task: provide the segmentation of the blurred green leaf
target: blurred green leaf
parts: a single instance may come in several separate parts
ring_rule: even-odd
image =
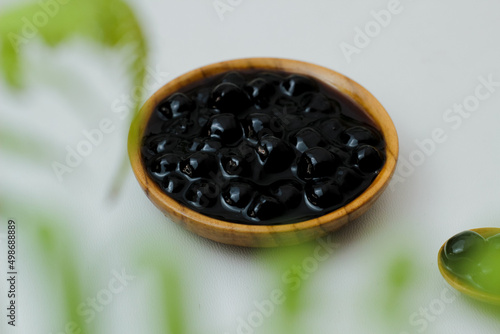
[[[163,333],[167,333],[186,334],[186,318],[184,313],[184,309],[183,289],[180,276],[178,271],[164,268],[160,271],[161,275],[158,277],[161,281],[161,286],[160,286],[163,304],[163,311],[165,315],[163,323]]]
[[[77,269],[82,267],[75,249],[74,236],[68,230],[62,219],[56,214],[36,203],[26,203],[12,196],[7,196],[0,194],[0,217],[7,217],[16,221],[17,233],[25,240],[24,245],[30,245],[26,250],[30,258],[37,262],[43,263],[45,277],[40,272],[35,279],[43,282],[44,289],[52,292],[52,296],[63,296],[60,300],[55,299],[55,303],[60,303],[65,311],[63,323],[55,324],[54,330],[62,329],[68,324],[78,329],[80,333],[91,334],[90,327],[78,313],[78,308],[84,300],[85,290],[81,282],[87,278]]]
[[[395,259],[390,265],[388,270],[387,275],[388,286],[398,290],[406,288],[408,284],[411,280],[413,275],[413,265],[412,260],[406,256],[402,256]]]
[[[307,289],[318,269],[312,271],[305,269],[305,263],[315,262],[319,268],[321,262],[326,260],[326,258],[319,260],[314,257],[318,247],[322,247],[318,242],[311,242],[291,247],[286,247],[264,251],[264,262],[271,270],[274,276],[279,280],[278,285],[283,294],[283,303],[280,307],[277,319],[277,323],[282,332],[292,334],[300,331],[298,325],[300,323],[301,315],[307,306],[306,299],[304,293]]]
[[[82,333],[91,333],[87,325],[82,316],[78,314],[78,308],[84,300],[84,288],[82,284],[82,273],[78,271],[79,265],[79,261],[76,255],[73,242],[74,238],[63,226],[57,219],[55,215],[48,216],[43,212],[39,212],[36,218],[30,222],[37,232],[36,237],[37,245],[41,251],[40,256],[45,265],[47,272],[52,277],[48,281],[53,282],[60,282],[62,286],[54,286],[50,289],[59,289],[62,293],[62,304],[65,311],[65,323],[61,324],[60,328],[64,328],[66,324],[70,324],[76,328]]]
[[[161,258],[153,247],[145,250],[141,249],[137,260],[138,266],[144,268],[146,272],[152,273],[156,279],[155,291],[159,297],[154,301],[159,310],[160,319],[157,325],[161,333],[187,334],[187,319],[184,302],[186,298],[184,288],[181,266],[177,263],[173,257],[169,257],[166,259]]]
[[[0,15],[0,33],[2,52],[0,67],[5,78],[12,87],[20,87],[22,83],[22,69],[20,65],[25,46],[33,39],[39,38],[49,46],[55,47],[70,39],[77,37],[82,37],[105,47],[115,48],[122,51],[130,52],[131,59],[128,71],[134,85],[142,85],[147,54],[146,43],[139,24],[132,10],[127,3],[121,0],[70,0],[65,4],[60,4],[56,1],[50,2],[52,6],[50,10],[37,3],[18,6],[17,8],[5,12]]]
[[[36,139],[32,137],[28,136],[24,133],[16,132],[4,127],[0,126],[0,149],[12,153],[20,155],[27,158],[46,161],[48,158],[49,154],[47,146],[42,143],[38,138]]]
[[[39,3],[24,4],[0,14],[0,73],[11,87],[19,89],[23,87],[22,59],[27,45],[33,39],[41,39],[47,46],[56,47],[68,40],[75,38],[83,38],[104,47],[114,49],[124,54],[127,58],[128,63],[126,69],[133,87],[142,87],[146,76],[147,48],[145,38],[135,14],[128,4],[122,0],[70,0],[62,5],[57,1]],[[120,190],[128,170],[128,160],[124,158],[111,185],[111,197],[115,196]],[[135,96],[134,112],[130,113],[132,117],[138,112],[143,102],[143,96]],[[21,148],[27,148],[27,145],[20,145]],[[30,153],[23,149],[19,152]],[[20,143],[17,138],[14,143]]]
[[[410,289],[415,277],[416,270],[414,260],[410,255],[401,252],[398,256],[392,259],[387,268],[385,280],[387,289],[384,294],[386,315],[390,318],[391,317],[398,319],[402,309],[403,311],[407,303],[405,303],[406,298],[406,294]]]

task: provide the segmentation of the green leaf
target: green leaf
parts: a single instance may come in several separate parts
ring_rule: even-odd
[[[185,306],[184,302],[186,298],[183,281],[183,273],[181,269],[181,265],[173,258],[164,259],[158,255],[158,251],[153,246],[145,249],[141,249],[138,257],[136,261],[139,267],[152,274],[156,278],[154,289],[159,297],[154,301],[160,315],[157,325],[159,332],[164,333],[187,334],[188,320],[185,310]]]
[[[47,161],[49,154],[47,146],[46,146],[37,139],[28,136],[24,133],[15,132],[3,127],[0,127],[0,149],[15,154],[20,155],[27,158],[38,160]]]
[[[6,82],[12,87],[17,88],[21,88],[20,69],[20,61],[14,44],[16,39],[16,35],[12,35],[9,37],[5,36],[1,39],[0,62],[0,67],[5,77]]]
[[[48,46],[54,48],[60,46],[63,42],[76,38],[82,38],[103,47],[113,49],[124,54],[128,61],[126,70],[130,78],[131,87],[143,87],[146,73],[145,69],[147,60],[147,45],[139,23],[133,11],[124,0],[69,0],[65,5],[55,1],[51,11],[44,9],[37,3],[25,4],[4,12],[0,16],[0,74],[10,87],[20,89],[23,85],[23,76],[22,69],[23,57],[29,43],[34,39],[40,39]],[[128,167],[128,160],[124,158],[112,183],[111,196],[116,196],[123,184]],[[129,113],[132,117],[137,114],[143,102],[143,96],[137,96],[133,112]],[[40,24],[40,17],[48,17],[45,24]]]

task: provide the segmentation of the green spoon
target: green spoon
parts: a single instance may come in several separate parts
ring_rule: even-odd
[[[492,304],[500,305],[500,228],[480,228],[462,232],[449,239],[441,248],[438,255],[438,266],[441,273],[445,279],[453,288],[473,298]]]

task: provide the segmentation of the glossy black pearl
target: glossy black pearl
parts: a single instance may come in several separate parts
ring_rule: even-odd
[[[276,198],[280,204],[290,209],[299,206],[302,201],[303,196],[302,187],[298,182],[290,181],[288,182],[279,182],[271,186],[271,192],[274,198]]]
[[[223,169],[228,175],[233,176],[245,176],[248,172],[249,167],[248,161],[241,156],[234,154],[233,155],[223,156],[221,159],[221,164]]]
[[[320,133],[314,129],[310,127],[306,127],[298,131],[293,138],[293,143],[298,151],[303,152],[308,149],[320,146],[320,147],[326,145]]]
[[[301,113],[303,109],[302,109],[297,101],[291,97],[287,96],[288,95],[284,95],[279,97],[278,97],[275,102],[275,110],[281,115],[287,116],[288,115],[295,115]]]
[[[271,173],[275,173],[280,172],[288,168],[295,159],[295,153],[292,147],[286,142],[280,139],[273,136],[264,136],[260,141],[258,145],[256,150],[264,166],[264,170]]]
[[[253,103],[259,108],[265,108],[269,106],[271,99],[275,92],[275,87],[269,82],[262,78],[256,78],[248,83],[248,84],[245,88]]]
[[[356,149],[354,155],[356,163],[360,169],[362,171],[366,173],[371,173],[377,171],[381,169],[384,163],[384,159],[380,151],[374,147],[367,145],[363,145]]]
[[[275,218],[282,214],[284,210],[284,206],[279,203],[278,200],[273,197],[262,195],[254,199],[250,205],[248,209],[248,216],[258,221],[263,221]]]
[[[245,133],[248,138],[255,140],[257,140],[266,135],[272,135],[270,136],[280,137],[283,135],[284,129],[283,125],[280,120],[276,117],[265,113],[253,113],[248,115],[243,124]]]
[[[253,187],[249,183],[236,182],[232,182],[222,193],[222,197],[227,205],[238,208],[245,208],[249,203],[252,198],[254,191]]]
[[[197,91],[195,95],[195,99],[200,106],[206,106],[208,103],[212,90],[210,87],[202,87]]]
[[[305,113],[325,113],[334,114],[338,112],[338,104],[336,104],[324,95],[320,93],[306,93],[302,99],[301,104],[303,108]]]
[[[225,113],[212,116],[209,120],[207,124],[207,135],[213,138],[219,139],[222,143],[226,145],[235,143],[241,139],[243,135],[243,131],[240,123],[234,114]]]
[[[164,177],[164,179],[162,185],[163,190],[167,193],[172,194],[178,193],[182,191],[187,183],[187,182],[184,178],[179,175],[175,173],[171,173]]]
[[[319,208],[326,209],[324,208],[334,207],[342,203],[342,194],[337,185],[334,181],[330,180],[329,181],[321,182],[313,184],[308,184],[306,187],[306,196],[309,202],[313,205]]]
[[[217,109],[223,113],[231,113],[238,114],[242,112],[248,108],[250,104],[250,101],[246,93],[239,87],[232,83],[226,82],[218,85],[214,88],[211,94],[210,101],[212,107]]]
[[[184,118],[178,117],[170,122],[169,124],[164,126],[163,131],[172,135],[186,137],[184,136],[189,135],[190,131],[195,129],[194,125],[196,124],[193,121],[188,118]]]
[[[157,110],[160,115],[166,119],[171,119],[179,117],[191,112],[195,109],[196,105],[194,101],[186,95],[182,93],[175,93],[166,100],[158,105]]]
[[[363,144],[373,145],[374,146],[378,145],[381,141],[380,137],[375,132],[370,129],[366,127],[360,126],[355,126],[348,129],[343,133],[342,132],[341,138],[344,144],[348,147],[353,148]]]
[[[340,119],[334,118],[323,120],[318,124],[319,131],[326,140],[330,143],[336,145],[344,144],[341,139],[342,133],[346,130],[346,126]]]
[[[280,75],[276,73],[270,72],[263,72],[257,77],[263,79],[271,84],[276,87],[280,85],[283,79],[284,78]]]
[[[230,72],[229,72],[225,75],[224,76],[222,80],[223,83],[231,83],[237,86],[242,87],[244,84],[245,86],[246,81],[245,77],[240,73],[236,71],[232,71]]]
[[[255,151],[254,147],[247,142],[243,141],[234,151],[236,155],[240,157],[248,163],[248,165],[255,166],[258,160],[258,156],[256,151]]]
[[[332,153],[326,149],[321,147],[315,147],[305,151],[299,159],[297,166],[297,174],[301,179],[306,180],[310,180],[310,179],[328,176],[333,176],[339,164],[338,158]]]
[[[215,152],[219,151],[222,146],[222,144],[219,139],[205,138],[201,139],[199,138],[195,138],[192,143],[190,147],[190,151]]]
[[[350,168],[344,167],[339,167],[336,172],[334,176],[334,181],[338,184],[340,189],[346,196],[351,197],[358,194],[359,188],[362,184],[364,179],[362,175],[359,174]]]
[[[170,172],[174,171],[177,167],[180,160],[179,156],[175,154],[170,153],[166,153],[156,158],[151,165],[151,173],[154,178],[158,180],[162,179]]]
[[[191,178],[206,177],[213,176],[217,168],[217,162],[215,157],[213,154],[205,152],[195,152],[179,163],[179,167],[180,171]]]
[[[204,208],[211,207],[216,203],[219,195],[219,189],[218,185],[213,182],[209,181],[197,181],[192,183],[186,191],[186,197],[188,201],[192,202],[195,206]]]
[[[317,85],[314,81],[307,77],[302,75],[290,75],[282,82],[281,87],[282,91],[286,94],[290,96],[296,97],[301,95],[307,92],[316,91],[317,89]]]
[[[179,143],[179,139],[173,136],[161,134],[161,135],[152,136],[145,140],[142,151],[146,156],[155,155],[167,152],[171,152]]]

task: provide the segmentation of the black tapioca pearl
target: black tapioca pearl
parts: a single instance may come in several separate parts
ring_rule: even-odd
[[[263,113],[252,113],[246,117],[243,123],[244,128],[246,137],[250,139],[257,140],[266,135],[270,135],[279,138],[283,136],[285,129],[282,123],[279,118]]]
[[[337,156],[324,148],[319,147],[315,147],[305,151],[299,159],[297,166],[297,174],[301,179],[308,180],[315,178],[317,178],[329,176],[333,176],[339,164]]]
[[[242,138],[243,134],[242,126],[234,114],[226,113],[222,114],[216,115],[210,118],[207,124],[207,135],[213,138],[218,138],[224,145],[232,144],[238,142]]]
[[[217,152],[222,148],[222,144],[218,139],[206,138],[201,139],[199,138],[195,138],[192,143],[189,150],[190,151],[191,151],[213,152],[213,153]]]
[[[273,197],[264,195],[260,195],[253,200],[249,207],[247,212],[248,216],[258,221],[263,221],[278,217],[280,215],[284,212],[285,208],[278,200]]]
[[[168,133],[175,136],[180,136],[184,137],[189,134],[193,131],[198,129],[197,128],[194,122],[188,118],[183,118],[179,117],[166,124],[162,127],[162,130],[166,133]]]
[[[285,141],[273,136],[264,136],[260,141],[256,149],[257,152],[263,164],[265,171],[272,173],[280,172],[290,167],[291,164],[294,160],[296,155],[292,147],[287,143]]]
[[[242,142],[235,150],[235,154],[239,156],[244,159],[247,163],[253,165],[256,160],[258,160],[258,155],[255,149],[255,147],[247,142]]]
[[[284,95],[285,96],[281,96],[276,99],[275,104],[272,108],[272,111],[276,114],[281,116],[284,115],[294,115],[302,111],[302,110],[299,103],[295,100],[288,96]]]
[[[187,157],[187,158],[180,161],[179,166],[180,171],[191,178],[205,177],[209,177],[216,173],[217,167],[217,162],[215,157],[213,154],[206,152],[195,152]]]
[[[324,209],[337,206],[341,204],[343,199],[342,194],[338,186],[335,182],[331,180],[310,184],[306,186],[306,196],[309,202],[316,207]]]
[[[167,120],[183,116],[191,112],[195,109],[196,105],[192,99],[186,95],[182,93],[175,93],[158,105],[157,110],[162,117]]]
[[[232,83],[226,82],[218,85],[214,88],[211,94],[209,101],[210,106],[219,110],[223,113],[231,113],[238,114],[244,111],[250,106],[250,102],[249,98],[242,88],[239,87]]]
[[[264,108],[268,107],[273,96],[275,92],[275,87],[269,82],[262,78],[256,78],[248,83],[245,89],[250,97],[255,106],[259,108]]]
[[[284,206],[289,209],[298,207],[302,201],[303,195],[303,191],[302,187],[298,182],[292,181],[282,181],[277,183],[276,183],[271,186],[271,192],[274,198],[275,198]]]
[[[372,146],[366,145],[362,145],[355,150],[354,155],[354,159],[360,170],[366,173],[372,173],[377,171],[381,169],[384,163],[384,159],[381,152],[376,148]]]
[[[326,145],[320,133],[316,130],[310,127],[307,127],[300,130],[292,137],[291,142],[296,148],[299,152],[303,152],[309,149],[319,146],[321,147]]]
[[[227,188],[222,192],[222,197],[226,204],[233,207],[240,208],[245,208],[249,203],[252,198],[255,191],[251,185],[247,183],[239,182],[231,182]]]
[[[294,74],[287,77],[281,84],[281,88],[284,93],[290,96],[296,97],[301,95],[307,92],[317,91],[318,87],[315,81],[308,77],[301,75]]]
[[[196,100],[199,106],[207,106],[209,101],[210,96],[212,91],[212,88],[210,87],[201,87],[200,89],[193,93],[194,97],[194,100]]]
[[[226,155],[221,158],[221,164],[223,169],[228,175],[233,176],[243,176],[247,175],[249,170],[250,166],[247,160],[243,157],[236,154],[232,154],[230,155]]]
[[[341,135],[346,129],[346,124],[339,119],[335,118],[331,118],[329,119],[321,120],[317,125],[319,131],[323,136],[329,143],[338,145],[342,144]]]
[[[359,188],[362,184],[364,179],[362,175],[359,174],[350,168],[344,167],[339,167],[336,172],[334,176],[334,180],[339,186],[340,190],[344,193],[349,195],[356,194],[359,190]]]
[[[280,85],[284,78],[283,76],[276,73],[270,72],[263,72],[259,74],[257,78],[260,78],[265,80],[271,84],[276,87]]]
[[[301,102],[301,107],[305,113],[322,113],[334,115],[338,113],[341,107],[334,101],[330,99],[323,94],[314,92],[316,93],[307,93],[302,97]]]
[[[231,83],[239,87],[241,87],[245,85],[246,81],[245,77],[240,73],[236,71],[233,71],[229,72],[225,75],[224,76],[222,80],[223,83]]]
[[[187,183],[187,182],[184,178],[179,175],[175,173],[170,173],[164,177],[162,185],[162,189],[167,193],[173,194],[180,193],[184,188]]]
[[[172,151],[180,141],[179,139],[173,136],[162,134],[159,135],[151,136],[146,139],[142,147],[142,153],[147,156],[157,155],[158,154]]]
[[[158,180],[162,180],[166,175],[176,169],[180,160],[179,156],[175,154],[170,153],[166,153],[157,157],[152,161],[150,165],[150,169],[152,177]]]
[[[352,148],[356,147],[360,145],[365,144],[376,146],[381,142],[380,136],[373,130],[367,127],[363,126],[355,126],[347,129],[341,134],[340,139],[347,147]]]
[[[216,183],[209,181],[194,181],[189,187],[186,191],[185,198],[192,203],[197,207],[207,208],[213,206],[216,202],[220,192],[219,187]]]

